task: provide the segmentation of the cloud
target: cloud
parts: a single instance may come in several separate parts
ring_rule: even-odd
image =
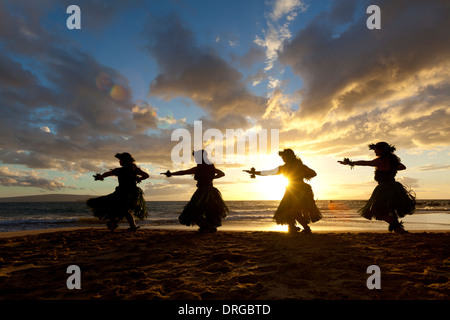
[[[302,29],[294,32],[293,23],[306,8],[303,1],[273,1],[268,3],[264,28],[253,43],[245,44],[242,35],[222,33],[220,39],[231,44],[238,44],[239,48],[226,48],[243,56],[222,53],[220,44],[203,45],[198,41],[200,37],[175,14],[162,17],[152,16],[144,30],[135,40],[145,43],[145,48],[159,69],[149,86],[151,102],[134,100],[130,82],[123,74],[92,54],[86,52],[77,41],[77,34],[65,30],[65,6],[74,3],[82,8],[83,36],[110,36],[108,27],[117,15],[142,2],[62,1],[45,0],[36,2],[18,0],[0,2],[0,103],[2,114],[0,121],[0,168],[16,165],[30,168],[14,174],[6,171],[1,172],[1,184],[39,186],[47,190],[70,188],[57,179],[50,178],[43,173],[47,168],[76,175],[117,165],[116,152],[131,152],[139,164],[145,163],[165,167],[172,163],[170,157],[175,142],[171,141],[172,126],[187,128],[192,135],[192,125],[171,115],[161,117],[154,97],[166,99],[189,98],[204,111],[203,132],[208,129],[249,128],[280,129],[280,147],[291,147],[304,153],[346,156],[367,154],[367,143],[382,140],[390,141],[400,149],[422,146],[426,149],[449,144],[450,120],[450,72],[448,4],[437,0],[425,3],[418,1],[375,1],[382,9],[382,29],[369,31],[366,27],[365,3],[346,0],[335,1]],[[173,180],[161,186],[149,185],[147,190],[161,193],[185,191],[182,181]],[[302,87],[287,90],[288,66],[301,79]],[[250,88],[264,82],[269,93],[252,93]],[[63,15],[54,21],[55,12],[61,9]],[[435,166],[418,170],[439,169]]]
[[[164,198],[168,196],[173,197],[179,200],[188,200],[192,195],[195,190],[195,182],[192,178],[192,176],[186,176],[174,177],[166,178],[165,176],[152,174],[150,172],[150,178],[151,182],[147,183],[144,189],[144,193],[156,201],[160,197]],[[172,168],[167,168],[173,171]]]
[[[367,15],[363,4],[350,1],[335,1],[329,10],[320,14],[290,40],[285,42],[279,56],[282,63],[290,67],[303,81],[299,108],[289,127],[308,126],[309,138],[331,137],[326,145],[332,145],[353,138],[353,143],[366,143],[375,136],[409,147],[420,145],[447,145],[450,141],[449,133],[450,109],[449,82],[450,68],[450,22],[448,15],[450,4],[446,1],[374,1],[381,8],[382,30],[368,30],[366,26]],[[333,132],[341,132],[338,136],[332,137]]]
[[[245,55],[239,58],[239,66],[243,68],[249,69],[254,63],[264,61],[265,55],[265,53],[263,49],[258,47],[254,47],[252,46]]]
[[[163,18],[152,17],[143,34],[147,41],[146,48],[158,64],[160,71],[150,86],[150,95],[160,97],[169,100],[180,96],[190,98],[199,106],[205,110],[213,121],[221,122],[231,115],[242,118],[240,122],[246,122],[245,116],[259,116],[264,113],[266,100],[264,97],[256,96],[247,89],[241,73],[230,65],[212,48],[199,45],[191,31],[180,19],[177,15],[172,14]]]
[[[289,24],[297,15],[298,10],[306,10],[306,6],[300,0],[278,0],[273,3],[272,12],[267,15],[269,17],[266,21],[267,25],[265,29],[263,29],[263,36],[256,36],[254,43],[266,50],[266,63],[265,72],[270,71],[274,66],[278,58],[278,51],[281,49],[283,42],[291,38],[291,33],[289,29]]]
[[[150,112],[146,114],[136,112],[135,105],[131,99],[131,91],[126,80],[116,71],[100,64],[91,56],[75,50],[70,51],[60,50],[49,44],[47,58],[35,59],[34,63],[40,65],[45,71],[40,74],[28,77],[28,84],[23,86],[7,85],[0,89],[1,95],[0,102],[5,116],[0,119],[2,136],[1,140],[3,149],[24,150],[46,156],[51,149],[54,158],[76,161],[79,157],[92,158],[98,156],[91,150],[113,147],[122,147],[126,144],[121,137],[138,135],[144,131],[144,125],[148,129],[156,127],[156,114]],[[21,63],[11,63],[8,68],[17,75],[25,72]],[[97,77],[108,74],[110,81],[109,86],[98,86]],[[43,87],[40,79],[44,78],[48,85]],[[50,126],[54,131],[54,135],[48,135]],[[0,78],[5,79],[2,73]]]
[[[401,178],[396,178],[397,181],[401,183],[407,188],[419,188],[419,179],[407,177],[399,177]]]
[[[7,5],[4,1],[0,5],[0,99],[2,114],[0,121],[0,162],[7,164],[17,164],[36,169],[52,169],[83,172],[92,171],[100,161],[115,162],[113,155],[119,151],[129,151],[141,161],[170,161],[170,131],[166,129],[160,130],[158,135],[149,134],[148,129],[157,129],[161,122],[167,127],[180,120],[158,117],[156,108],[144,102],[132,100],[132,92],[127,79],[120,72],[99,62],[96,58],[80,49],[75,42],[68,42],[67,37],[58,25],[44,25],[44,17],[50,8],[58,7],[54,1],[44,1],[41,6],[18,1]],[[110,18],[122,7],[100,1],[82,6],[84,14],[88,7],[97,12],[107,12]],[[105,17],[98,22],[106,24],[109,20]],[[83,21],[90,20],[90,15],[83,15]]]
[[[40,176],[37,172],[30,172],[21,170],[15,171],[10,170],[8,167],[0,167],[0,185],[8,187],[32,187],[47,190],[49,190],[76,189],[72,186],[67,186],[62,182],[56,179],[51,180]]]
[[[51,30],[52,25],[42,23],[49,10],[55,6],[55,2],[45,0],[42,6],[27,6],[21,2],[16,2],[11,12],[2,3],[1,18],[0,44],[5,50],[0,51],[0,102],[3,116],[0,120],[0,163],[22,165],[35,169],[54,169],[64,171],[85,172],[94,170],[98,167],[117,163],[113,156],[116,152],[130,151],[138,162],[169,163],[171,150],[175,143],[171,141],[171,125],[180,124],[192,131],[192,127],[171,116],[162,117],[158,115],[158,108],[144,101],[133,101],[128,79],[115,69],[103,64],[92,55],[81,50],[74,42],[70,42],[58,26]],[[253,119],[264,115],[268,98],[255,95],[246,88],[248,83],[242,74],[210,47],[200,46],[189,28],[185,26],[177,16],[170,16],[171,24],[161,23],[166,17],[153,19],[143,34],[148,41],[147,49],[158,64],[160,71],[150,86],[151,94],[168,99],[181,96],[190,98],[207,112],[209,116],[202,118],[204,129],[247,128],[254,125]],[[253,48],[240,62],[250,64],[261,58],[261,49]],[[119,6],[105,6],[109,17],[113,17]],[[104,26],[111,19],[106,17],[100,21]],[[102,2],[98,2],[97,11],[101,12]],[[9,28],[12,24],[19,28]]]
[[[151,128],[157,128],[157,110],[144,101],[140,101],[139,103],[135,105],[132,109],[133,116],[133,120],[136,125],[136,130],[139,132],[143,132]]]
[[[304,1],[296,0],[276,0],[273,7],[273,12],[271,13],[271,17],[273,20],[277,20],[287,15],[287,19],[290,20],[297,15],[296,11],[297,9],[306,10],[306,5],[302,2]]]
[[[283,122],[292,117],[293,113],[291,106],[293,97],[289,95],[283,94],[282,90],[276,88],[268,102],[266,111],[264,115],[263,114],[263,119],[267,119],[270,121],[263,121],[266,127],[270,125],[268,122],[272,123],[271,126],[277,128],[283,127]]]
[[[448,170],[450,169],[450,165],[446,165],[428,164],[430,165],[425,165],[414,169],[418,170],[416,171],[443,171]]]

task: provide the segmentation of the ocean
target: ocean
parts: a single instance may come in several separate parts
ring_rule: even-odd
[[[73,227],[102,227],[106,224],[93,217],[84,202],[5,202],[0,204],[0,232]],[[346,231],[378,231],[387,230],[387,224],[381,221],[369,220],[360,217],[357,211],[366,202],[363,200],[318,200],[317,204],[323,215],[323,219],[310,225],[313,231],[341,232]],[[226,201],[230,211],[219,230],[275,231],[287,231],[287,226],[277,226],[272,217],[280,201]],[[407,230],[440,231],[450,231],[450,200],[425,200],[417,202],[416,213],[402,219]],[[190,230],[197,230],[197,228],[180,225],[177,219],[187,201],[147,201],[149,215],[144,221],[137,220],[137,224],[144,228],[157,229],[166,228]],[[120,224],[120,228],[129,228],[125,222]]]

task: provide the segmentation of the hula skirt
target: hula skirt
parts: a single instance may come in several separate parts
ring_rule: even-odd
[[[394,181],[387,182],[380,182],[373,192],[370,198],[365,205],[358,211],[362,217],[369,219],[374,218],[381,221],[387,215],[388,215],[394,218],[400,218],[414,213],[415,207],[415,196],[411,190],[407,190],[401,183]]]
[[[314,195],[311,186],[305,183],[294,185],[288,187],[273,217],[277,224],[291,224],[296,220],[302,223],[316,222],[322,218],[322,216],[314,200]]]
[[[216,188],[212,186],[203,186],[197,188],[197,189],[189,201],[184,208],[178,219],[181,224],[188,226],[193,226],[201,217],[205,218],[210,225],[216,227],[221,226],[222,219],[226,217],[229,211],[228,207],[223,200],[220,191]]]
[[[102,220],[115,220],[120,221],[130,211],[138,219],[142,220],[148,215],[143,192],[139,187],[133,188],[134,189],[123,190],[123,188],[117,187],[114,192],[108,195],[87,200],[87,204],[94,216]]]

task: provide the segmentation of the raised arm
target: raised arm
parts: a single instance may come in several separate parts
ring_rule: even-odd
[[[378,159],[373,159],[375,160],[363,160],[353,161],[352,163],[353,165],[362,166],[368,166],[377,167],[379,164]]]
[[[388,170],[389,168],[389,164],[387,161],[380,158],[375,158],[375,159],[367,161],[363,160],[353,161],[348,160],[350,159],[344,159],[344,161],[338,161],[340,164],[354,166],[370,166],[375,167],[380,170]],[[407,169],[406,168],[406,166],[401,163],[400,162],[397,168],[398,171]]]
[[[269,170],[257,171],[252,168],[252,170],[243,170],[243,171],[248,173],[252,175],[258,175],[265,176],[272,175],[276,175],[281,173],[279,169],[281,167],[276,167],[276,168]]]
[[[195,174],[197,167],[194,167],[186,170],[182,170],[174,172],[170,172],[169,169],[167,172],[163,173],[160,173],[166,175],[168,177],[170,177],[174,175],[182,175]]]
[[[375,159],[367,161],[365,160],[351,161],[347,159],[347,160],[342,161],[338,161],[338,163],[345,165],[355,166],[369,166],[376,167],[380,165],[380,161],[382,161],[378,158]]]

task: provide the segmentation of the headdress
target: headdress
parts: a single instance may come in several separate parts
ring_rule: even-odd
[[[118,153],[114,156],[117,158],[122,161],[126,162],[127,163],[131,163],[135,162],[135,159],[129,153],[125,152],[123,153]]]
[[[378,149],[392,153],[396,150],[395,146],[389,144],[385,142],[379,142],[375,144],[370,144],[369,147],[370,150]]]
[[[291,149],[284,149],[283,151],[279,151],[279,156],[285,156],[289,158],[294,158],[296,157],[294,151]]]

